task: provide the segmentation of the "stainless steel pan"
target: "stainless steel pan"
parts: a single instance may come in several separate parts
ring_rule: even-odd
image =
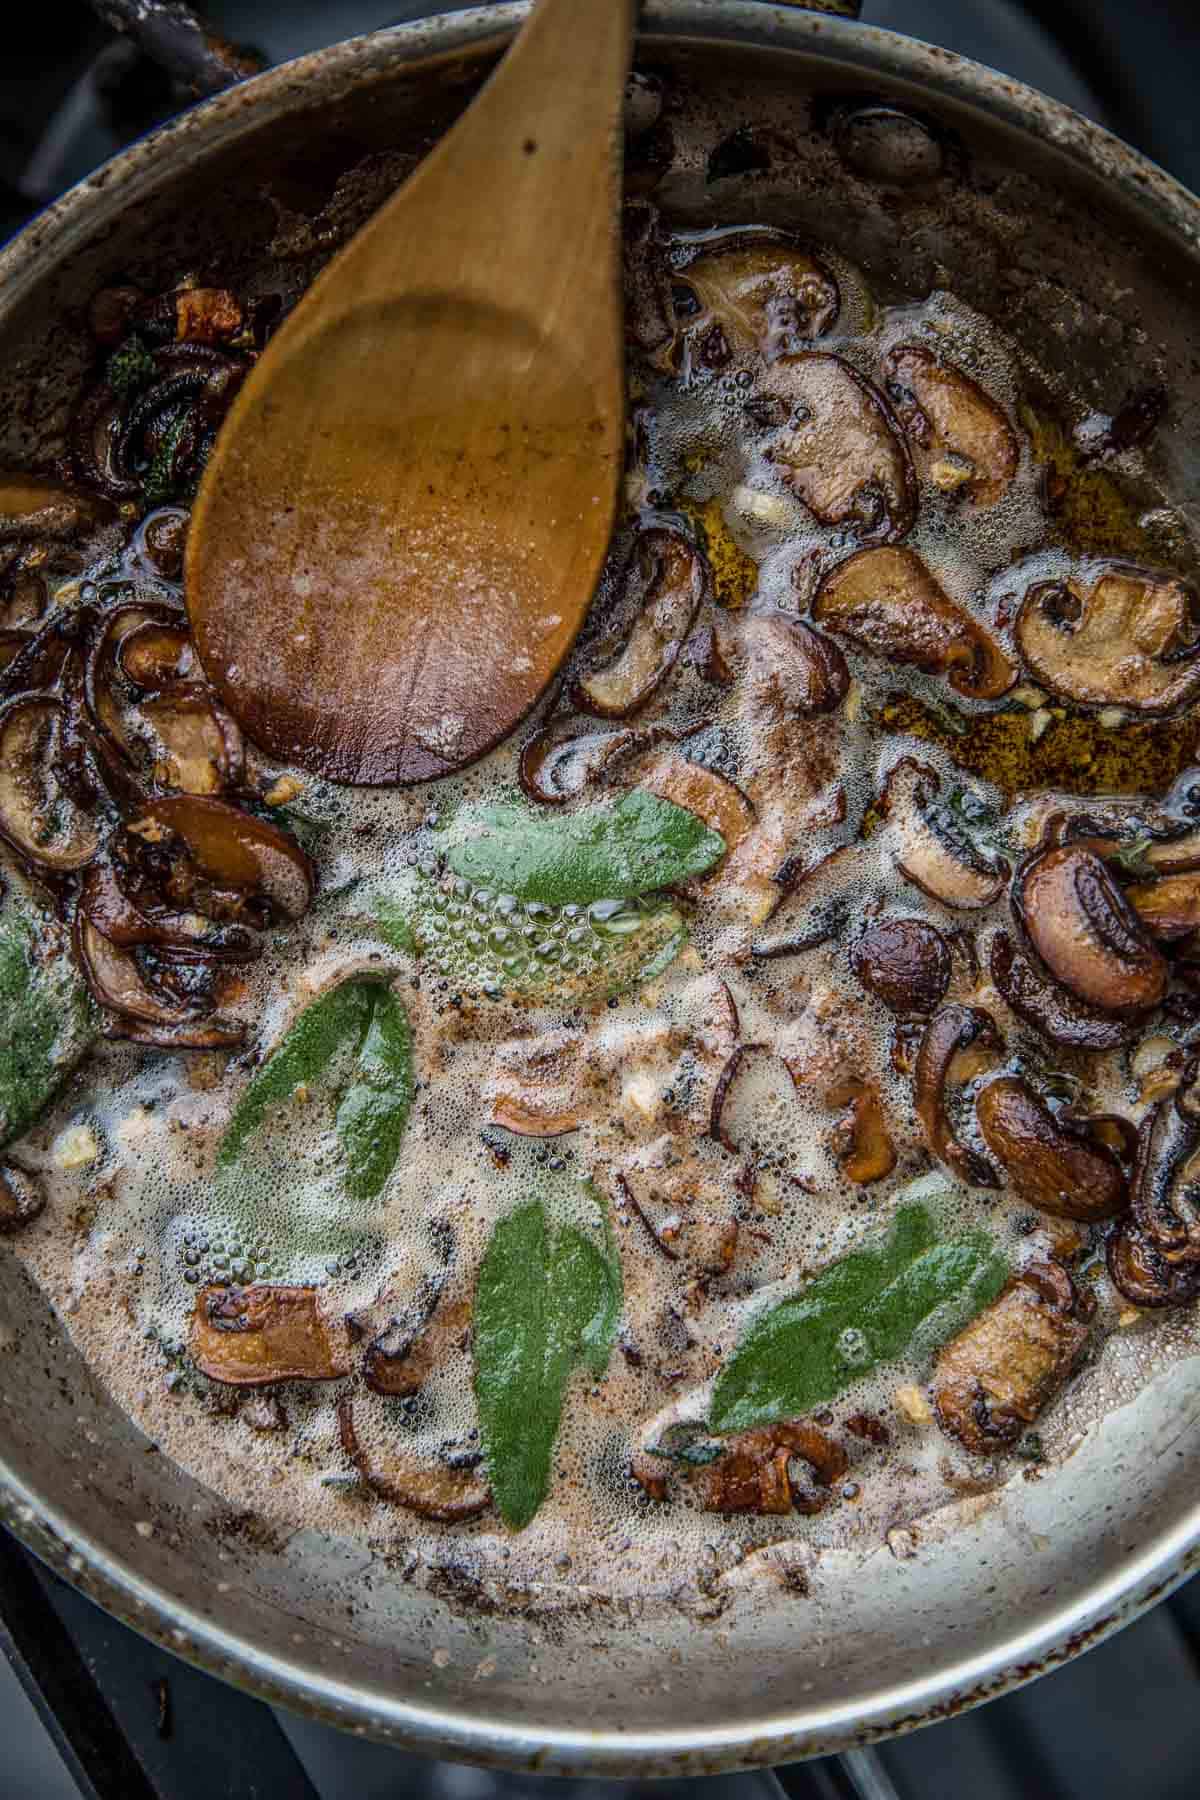
[[[454,1756],[560,1773],[695,1773],[816,1754],[939,1718],[1027,1679],[1125,1622],[1180,1580],[1200,1555],[1200,1360],[1184,1359],[1090,1435],[1065,1465],[862,1552],[788,1560],[786,1579],[736,1575],[715,1592],[699,1577],[628,1606],[555,1578],[518,1596],[464,1554],[437,1570],[415,1567],[384,1508],[374,1515],[372,1548],[276,1532],[221,1500],[158,1456],[97,1385],[14,1261],[0,1261],[0,1503],[5,1521],[40,1555],[109,1609],[180,1654],[270,1699],[379,1738]],[[639,59],[671,89],[681,154],[659,197],[682,220],[763,218],[793,225],[858,259],[884,291],[946,284],[998,319],[1105,410],[1141,381],[1164,379],[1173,400],[1155,451],[1178,493],[1195,493],[1200,426],[1200,203],[1104,132],[1030,90],[939,50],[837,18],[745,0],[648,0]],[[345,43],[221,92],[88,178],[0,254],[0,466],[52,459],[86,353],[80,310],[102,281],[134,278],[153,288],[192,268],[239,278],[272,262],[274,241],[325,205],[339,173],[375,151],[401,152],[378,176],[391,182],[459,110],[523,13],[502,4]],[[706,183],[707,153],[742,126],[766,148],[769,167]],[[331,247],[318,231],[284,277],[307,275]]]

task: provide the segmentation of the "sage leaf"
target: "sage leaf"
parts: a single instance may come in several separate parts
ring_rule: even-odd
[[[406,1012],[386,983],[369,977],[345,981],[309,1006],[253,1078],[238,1103],[217,1155],[218,1169],[233,1166],[264,1121],[271,1107],[290,1097],[298,1086],[322,1083],[331,1075],[331,1068],[346,1052],[352,1057],[352,1075],[341,1094],[336,1113],[337,1132],[345,1160],[344,1183],[353,1199],[373,1199],[381,1190],[396,1161],[414,1094],[411,1035]]]
[[[723,1435],[798,1416],[829,1400],[879,1364],[896,1359],[917,1343],[925,1354],[998,1295],[1008,1275],[1007,1263],[989,1235],[979,1230],[942,1237],[929,1210],[920,1204],[899,1209],[885,1240],[849,1253],[816,1276],[797,1294],[752,1322],[717,1379],[710,1408],[710,1427]]]
[[[63,1083],[72,1068],[97,1035],[97,1017],[85,986],[64,946],[49,935],[51,930],[15,908],[8,911],[0,926],[0,1145],[28,1131]]]
[[[522,900],[560,906],[633,898],[705,873],[725,854],[725,841],[695,814],[645,790],[634,787],[612,806],[586,808],[558,819],[519,805],[493,805],[461,813],[447,833],[446,856],[451,870],[477,886]]]
[[[541,1199],[519,1207],[495,1227],[479,1270],[472,1332],[479,1425],[491,1484],[500,1514],[511,1528],[521,1530],[535,1515],[549,1486],[551,1463],[567,1383],[573,1368],[582,1362],[596,1379],[606,1369],[621,1309],[620,1264],[609,1235],[602,1249],[574,1225],[551,1227]]]

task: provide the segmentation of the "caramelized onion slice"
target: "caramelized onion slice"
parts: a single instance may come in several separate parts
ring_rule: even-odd
[[[62,874],[80,869],[92,860],[99,848],[100,830],[75,804],[55,775],[53,765],[62,753],[66,713],[58,698],[37,695],[11,702],[0,711],[0,833],[26,862],[41,870]]]
[[[864,544],[888,544],[903,538],[914,524],[917,507],[916,481],[907,448],[882,395],[841,358],[818,351],[782,356],[770,365],[758,393],[763,404],[776,403],[781,423],[766,437],[764,454],[821,524],[849,527]]]
[[[946,594],[919,556],[906,546],[861,550],[834,567],[822,582],[812,608],[813,620],[862,650],[890,662],[945,676],[953,689],[970,698],[993,701],[1008,691],[1017,679],[1017,669],[985,628]]]
[[[941,1350],[934,1368],[934,1405],[941,1425],[974,1454],[986,1455],[1016,1440],[1041,1414],[1075,1367],[1088,1339],[1085,1307],[1067,1271],[1058,1264],[1035,1264],[1010,1281],[999,1297]]]
[[[313,1287],[256,1285],[243,1288],[206,1285],[198,1294],[191,1324],[190,1351],[199,1369],[213,1380],[232,1386],[257,1387],[290,1380],[319,1382],[339,1379],[349,1372],[345,1350],[321,1310],[319,1290]]]
[[[824,335],[836,321],[840,305],[837,282],[818,260],[783,232],[761,227],[712,235],[676,278],[693,293],[700,309],[687,320],[689,327],[707,330],[715,322],[720,324],[730,345],[759,352],[768,359],[801,348],[804,343]]]
[[[952,1003],[934,1015],[926,1029],[918,1054],[915,1071],[915,1106],[931,1152],[969,1186],[998,1187],[1000,1182],[988,1162],[956,1138],[947,1113],[945,1088],[953,1059],[961,1052],[972,1047],[999,1053],[1004,1047],[991,1015],[982,1009]]]
[[[1073,845],[1047,850],[1030,859],[1019,874],[1014,893],[1014,907],[1032,946],[1054,978],[1086,1004],[1119,1014],[1145,1012],[1160,1002],[1167,988],[1168,970],[1165,960],[1146,935],[1103,861],[1087,848]]]
[[[574,690],[575,702],[584,710],[604,718],[624,718],[645,704],[670,672],[695,619],[701,601],[710,595],[711,579],[705,558],[678,533],[659,526],[639,534],[623,577],[626,588],[632,586],[640,601],[638,613],[623,640],[600,664],[577,679]]]
[[[932,767],[906,756],[888,772],[880,802],[895,848],[896,868],[912,884],[950,909],[980,909],[993,903],[1003,891],[1010,867],[1002,858],[988,856],[972,842],[946,808],[936,805],[941,781]]]
[[[915,444],[923,472],[941,489],[961,493],[979,507],[993,506],[1010,487],[1019,463],[1019,441],[1001,407],[971,378],[920,345],[906,344],[895,347],[884,359],[883,372],[888,397],[911,443]]]
[[[1034,584],[1026,593],[1015,626],[1016,646],[1030,674],[1043,686],[1083,705],[1115,705],[1150,714],[1172,713],[1191,703],[1200,691],[1200,604],[1193,586],[1175,577],[1119,563],[1107,563],[1089,584],[1083,577]]]
[[[989,1083],[976,1100],[976,1118],[987,1148],[1003,1168],[1017,1197],[1052,1215],[1089,1223],[1122,1212],[1128,1197],[1127,1183],[1118,1158],[1100,1143],[1091,1141],[1078,1127],[1067,1128],[1022,1078],[1003,1076]]]
[[[278,918],[291,921],[301,917],[310,905],[316,881],[312,862],[296,842],[272,825],[219,800],[183,793],[154,800],[130,824],[130,830],[149,837],[157,830],[179,837],[203,877],[217,886],[263,894]]]
[[[356,1424],[353,1398],[346,1394],[338,1403],[339,1434],[344,1451],[367,1486],[380,1498],[414,1513],[426,1520],[447,1524],[464,1523],[481,1515],[491,1505],[491,1492],[484,1479],[472,1470],[455,1470],[399,1452],[390,1454],[385,1464],[370,1459],[362,1446]]]

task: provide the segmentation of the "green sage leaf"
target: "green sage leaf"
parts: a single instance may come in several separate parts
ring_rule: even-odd
[[[300,1084],[328,1084],[332,1066],[347,1052],[352,1057],[352,1074],[341,1092],[335,1119],[345,1161],[344,1184],[355,1199],[373,1199],[381,1190],[396,1161],[414,1094],[411,1035],[407,1016],[398,998],[382,980],[358,977],[340,984],[308,1007],[254,1077],[238,1102],[217,1156],[218,1168],[233,1166],[264,1121],[271,1107],[289,1098]]]
[[[632,789],[612,806],[586,808],[559,818],[519,805],[494,805],[463,812],[447,833],[446,856],[452,870],[475,885],[523,900],[558,906],[634,898],[705,873],[725,854],[725,841],[693,813],[642,789]]]
[[[1008,1276],[1006,1261],[990,1237],[981,1230],[941,1237],[930,1213],[923,1205],[907,1205],[898,1210],[886,1239],[848,1254],[817,1275],[803,1290],[753,1322],[716,1380],[710,1411],[710,1428],[723,1434],[798,1416],[829,1400],[879,1364],[898,1358],[918,1340],[926,1353],[997,1295]]]
[[[71,1069],[97,1036],[97,1018],[86,988],[63,944],[48,937],[31,917],[11,908],[0,924],[0,1145],[28,1131],[64,1082]]]
[[[574,1225],[551,1228],[542,1200],[534,1200],[503,1219],[494,1230],[478,1274],[472,1333],[479,1423],[491,1484],[502,1518],[515,1530],[532,1520],[547,1491],[565,1391],[573,1367],[582,1362],[597,1379],[607,1366],[621,1308],[620,1264],[610,1236],[602,1249]]]

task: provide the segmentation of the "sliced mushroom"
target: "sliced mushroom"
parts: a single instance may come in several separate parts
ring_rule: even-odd
[[[1066,1048],[1099,1051],[1113,1050],[1134,1041],[1141,1029],[1141,1016],[1123,1019],[1087,1005],[1047,975],[1017,948],[1010,936],[999,932],[992,941],[990,959],[991,977],[1012,1011],[1049,1039]]]
[[[848,1470],[848,1458],[844,1449],[816,1426],[800,1420],[748,1431],[731,1440],[725,1454],[698,1473],[706,1511],[784,1516],[795,1510],[809,1515],[821,1511],[833,1497],[833,1486]],[[794,1481],[790,1465],[797,1460],[807,1465],[816,1487]]]
[[[1026,1081],[1017,1077],[1001,1077],[986,1085],[976,1102],[976,1118],[987,1149],[1002,1166],[1017,1197],[1053,1216],[1088,1222],[1112,1216],[1125,1208],[1129,1190],[1118,1156],[1051,1112]]]
[[[154,777],[159,785],[191,794],[213,795],[238,784],[242,771],[242,741],[240,731],[227,713],[202,686],[181,683],[144,701],[137,710],[155,752]]]
[[[711,578],[705,558],[679,533],[657,526],[639,534],[622,579],[627,590],[632,587],[640,602],[635,620],[622,641],[598,665],[576,680],[574,700],[584,710],[604,718],[623,718],[645,705],[672,669],[703,600],[710,597]]]
[[[116,664],[127,679],[147,692],[158,690],[180,680],[187,680],[195,674],[197,663],[191,638],[185,624],[166,623],[161,617],[152,617],[134,625],[120,637],[116,653]]]
[[[674,755],[658,757],[638,772],[637,785],[695,814],[712,830],[724,839],[727,855],[735,851],[755,823],[755,810],[741,789],[733,782],[716,771]]]
[[[1082,576],[1059,581],[1035,583],[1026,593],[1015,626],[1016,647],[1033,678],[1042,686],[1086,706],[1119,706],[1150,714],[1172,713],[1190,704],[1200,692],[1200,612],[1194,587],[1175,577],[1117,563],[1108,563],[1088,584]]]
[[[999,1053],[1004,1047],[992,1017],[984,1010],[954,1003],[935,1014],[926,1029],[918,1052],[915,1071],[915,1106],[931,1152],[969,1186],[999,1187],[999,1178],[985,1159],[956,1138],[947,1113],[945,1089],[954,1057],[971,1047]]]
[[[0,543],[28,538],[60,540],[75,537],[111,519],[114,513],[111,505],[97,495],[78,491],[36,476],[0,473]]]
[[[1056,1263],[1035,1264],[1010,1281],[999,1297],[941,1350],[934,1369],[933,1396],[939,1422],[974,1454],[985,1455],[1016,1440],[1040,1415],[1075,1368],[1089,1336],[1083,1306],[1069,1273]]]
[[[1110,1233],[1106,1247],[1106,1258],[1110,1278],[1123,1297],[1135,1306],[1154,1309],[1191,1304],[1200,1298],[1200,1261],[1172,1263],[1145,1232],[1132,1219],[1121,1223]]]
[[[688,317],[688,325],[705,331],[717,322],[732,347],[758,351],[769,360],[801,348],[807,342],[824,335],[836,321],[840,304],[837,282],[818,260],[784,233],[765,227],[706,234],[698,254],[679,271],[675,279],[693,294],[699,310]]]
[[[943,1000],[951,977],[951,956],[942,935],[925,920],[911,918],[886,918],[866,928],[851,948],[851,966],[863,987],[897,1016],[924,1015],[933,1012]]]
[[[45,1194],[37,1178],[29,1172],[9,1163],[0,1164],[0,1234],[9,1234],[30,1223],[42,1213],[46,1203]]]
[[[994,505],[1010,487],[1020,461],[1017,436],[1000,406],[972,379],[922,346],[906,344],[895,347],[884,359],[883,371],[887,395],[911,443],[916,446],[921,470],[940,488],[961,493],[982,508]]]
[[[0,833],[29,865],[60,875],[78,870],[91,861],[100,846],[99,828],[77,805],[55,772],[65,750],[66,712],[61,702],[53,696],[36,695],[13,701],[0,711]]]
[[[395,1318],[369,1345],[362,1360],[365,1384],[376,1394],[404,1398],[416,1393],[432,1373],[443,1367],[450,1356],[463,1349],[469,1338],[473,1308],[468,1300],[444,1301],[435,1294],[432,1313],[415,1323],[409,1318]]]
[[[74,945],[80,968],[94,997],[100,1005],[123,1016],[156,1026],[175,1027],[197,1019],[208,1009],[195,1003],[174,1002],[147,981],[132,950],[118,946],[100,933],[82,909],[75,916]]]
[[[288,921],[302,917],[311,902],[316,879],[311,860],[294,840],[269,823],[245,813],[221,800],[181,793],[152,801],[128,827],[150,841],[173,836],[181,841],[201,879],[218,888],[261,894],[275,916]]]
[[[849,672],[842,651],[830,639],[792,615],[780,611],[749,615],[740,626],[741,643],[749,658],[746,679],[754,691],[754,699],[770,716],[781,718],[824,716],[840,707],[849,688]]]
[[[917,486],[908,450],[882,395],[842,358],[816,351],[778,357],[770,366],[758,389],[758,404],[774,402],[781,415],[781,425],[771,430],[763,446],[763,453],[821,524],[850,527],[865,544],[888,544],[906,536],[916,518]]]
[[[540,1109],[518,1095],[505,1094],[497,1097],[493,1104],[492,1124],[519,1136],[537,1138],[553,1138],[571,1133],[579,1129],[582,1120],[574,1109],[551,1112]]]
[[[190,1349],[197,1366],[212,1379],[228,1385],[254,1387],[287,1380],[324,1381],[339,1379],[348,1373],[345,1351],[321,1310],[319,1290],[313,1287],[256,1285],[245,1287],[206,1286],[198,1293],[191,1326]]]
[[[606,731],[580,727],[578,719],[571,719],[565,729],[560,725],[549,725],[525,744],[521,753],[519,772],[521,787],[528,797],[545,805],[562,805],[602,778],[607,764],[616,754],[632,747],[636,740],[632,730]]]
[[[1159,1003],[1166,991],[1169,971],[1163,956],[1152,944],[1101,859],[1083,846],[1064,846],[1034,855],[1019,873],[1014,889],[1014,908],[1033,947],[1053,977],[1085,1004],[1119,1014],[1145,1012]]]
[[[1162,941],[1172,942],[1183,938],[1200,928],[1200,869],[1186,873],[1165,876],[1153,881],[1135,883],[1124,890],[1124,898],[1153,937]]]
[[[374,1447],[369,1455],[362,1445],[355,1420],[354,1403],[351,1395],[343,1396],[337,1407],[341,1445],[363,1481],[378,1497],[433,1522],[451,1524],[464,1523],[481,1515],[491,1504],[491,1492],[485,1480],[473,1469],[455,1469],[402,1453],[391,1453],[385,1467],[379,1464]]]
[[[984,627],[945,593],[919,556],[908,547],[884,547],[859,551],[834,567],[824,578],[812,606],[812,618],[836,635],[893,664],[913,666],[927,673],[945,675],[954,691],[973,699],[996,700],[1017,681],[1017,669]]]
[[[834,1157],[846,1178],[859,1185],[869,1185],[886,1177],[894,1169],[897,1159],[895,1146],[888,1132],[879,1095],[874,1084],[849,1074],[825,1092],[825,1104],[832,1108],[849,1108],[847,1126],[840,1126],[835,1130],[832,1148]]]
[[[844,927],[848,916],[857,866],[856,846],[840,845],[797,874],[782,869],[775,878],[783,890],[770,918],[773,935],[752,945],[751,954],[757,960],[769,960],[804,953],[832,940]]]
[[[1147,1243],[1173,1265],[1200,1262],[1200,1105],[1197,1083],[1200,1078],[1200,1060],[1193,1056],[1185,1067],[1177,1092],[1159,1101],[1140,1127],[1132,1200],[1132,1222]]]
[[[989,857],[974,844],[946,807],[936,805],[941,782],[934,768],[910,758],[903,758],[888,772],[880,804],[896,849],[896,867],[906,880],[950,909],[980,909],[993,903],[1003,891],[1010,867],[1001,857]]]

